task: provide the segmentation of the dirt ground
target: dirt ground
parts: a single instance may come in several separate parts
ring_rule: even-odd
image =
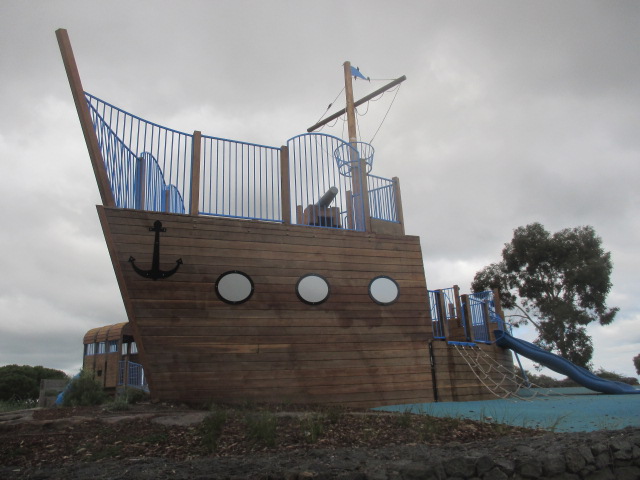
[[[217,407],[212,410],[198,410],[166,404],[146,404],[119,411],[108,407],[89,407],[38,409],[0,414],[0,478],[155,478],[375,478],[376,462],[387,465],[394,461],[407,461],[415,456],[447,455],[508,440],[524,444],[549,433],[483,422],[436,418],[420,415],[302,406],[254,406],[242,408]]]

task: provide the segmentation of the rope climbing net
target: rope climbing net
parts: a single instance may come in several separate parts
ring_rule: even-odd
[[[547,397],[551,395],[551,390],[542,388],[530,382],[524,377],[516,373],[514,369],[503,365],[475,344],[454,344],[453,345],[458,353],[465,361],[473,373],[485,388],[498,398],[530,401],[538,397]]]

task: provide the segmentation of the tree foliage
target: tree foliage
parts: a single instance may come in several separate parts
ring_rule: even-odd
[[[40,366],[28,366],[9,365],[0,367],[0,400],[37,400],[39,395],[40,381],[43,379],[64,379],[68,378],[64,372],[57,370]]]
[[[585,326],[595,321],[603,325],[611,324],[617,312],[618,308],[607,308],[606,299],[611,287],[610,277],[612,269],[610,253],[603,250],[600,239],[593,228],[589,226],[570,228],[551,234],[539,222],[515,229],[511,242],[506,244],[502,252],[502,261],[490,265],[476,273],[472,286],[475,292],[498,287],[504,309],[515,310],[511,316],[512,324],[517,324],[530,322],[537,328],[538,336],[535,343],[546,349],[555,350],[562,356],[580,366],[588,366],[593,353],[592,343]]]
[[[640,375],[640,354],[639,354],[633,358],[633,361],[637,374]]]
[[[102,404],[106,399],[106,395],[101,384],[95,380],[93,372],[86,370],[82,370],[79,375],[75,376],[71,381],[64,394],[63,401],[63,405],[72,407],[79,406],[89,406]]]

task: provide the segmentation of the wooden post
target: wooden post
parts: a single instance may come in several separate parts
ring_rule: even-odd
[[[351,190],[346,191],[346,203],[347,201],[346,207],[348,224],[348,228],[355,230],[355,224],[353,208],[353,195]]]
[[[192,139],[192,158],[191,165],[190,206],[189,210],[190,215],[197,216],[199,212],[200,184],[201,158],[201,131],[194,131]]]
[[[357,132],[351,68],[351,63],[347,60],[344,64],[344,72],[346,105],[347,121],[349,142],[352,147],[349,152],[350,157],[349,161],[352,181],[352,191],[361,196],[356,196],[355,219],[358,228],[367,231],[371,231],[371,224],[369,204],[366,167],[366,163],[364,159],[360,158],[357,147]]]
[[[460,289],[458,285],[454,285],[453,287],[455,307],[457,313],[457,317],[459,325],[463,327],[463,322],[462,305],[460,299]]]
[[[56,35],[76,108],[89,153],[90,158],[98,186],[99,191],[103,205],[107,207],[115,207],[115,200],[110,185],[104,162],[89,110],[68,34],[65,29],[57,29]]]
[[[281,213],[283,224],[291,224],[291,204],[290,181],[289,158],[288,146],[282,146],[280,150],[281,191]]]
[[[135,208],[140,210],[144,210],[146,193],[146,160],[141,157],[137,157],[137,167],[136,171],[137,175],[137,180],[138,194],[136,200]]]
[[[301,225],[305,224],[304,223],[304,219],[303,208],[301,205],[297,205],[296,208],[296,224]]]
[[[487,302],[486,301],[482,303],[483,318],[483,322],[485,326],[487,334],[487,341],[491,341],[491,336],[492,334],[490,326],[490,322],[489,307]]]
[[[444,296],[441,290],[436,290],[434,295],[436,300],[436,307],[438,314],[439,319],[441,323],[442,331],[446,339],[451,340],[451,336],[452,332],[450,328],[449,322],[447,320],[446,307],[444,301]]]
[[[464,327],[466,331],[466,341],[473,342],[474,338],[471,319],[471,313],[470,309],[469,298],[467,294],[461,295],[462,309],[462,320],[464,323]]]
[[[165,187],[164,194],[165,210],[164,208],[165,213],[170,213],[171,211],[171,206],[170,202],[171,198],[170,191],[171,193],[170,187]]]
[[[394,187],[394,198],[396,207],[397,219],[401,226],[402,235],[404,235],[405,231],[403,213],[401,193],[400,186],[399,177],[393,177],[392,180]]]

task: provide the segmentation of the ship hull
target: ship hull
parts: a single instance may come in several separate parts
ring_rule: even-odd
[[[422,255],[418,237],[385,235],[254,221],[161,213],[98,207],[102,226],[152,395],[162,400],[197,402],[233,402],[252,401],[302,403],[335,403],[365,406],[434,401],[428,343],[432,338]],[[223,273],[237,270],[251,278],[255,289],[249,300],[240,304],[227,304],[216,294],[215,283]],[[296,295],[296,284],[303,276],[313,273],[324,277],[330,286],[329,298],[321,304],[309,305]],[[138,275],[129,260],[133,256],[139,269],[151,268],[155,234],[149,229],[159,220],[165,230],[159,236],[159,267],[167,272],[181,259],[180,269],[169,278],[155,280]],[[385,306],[372,300],[368,290],[371,280],[382,275],[395,280],[400,292],[396,302]]]

